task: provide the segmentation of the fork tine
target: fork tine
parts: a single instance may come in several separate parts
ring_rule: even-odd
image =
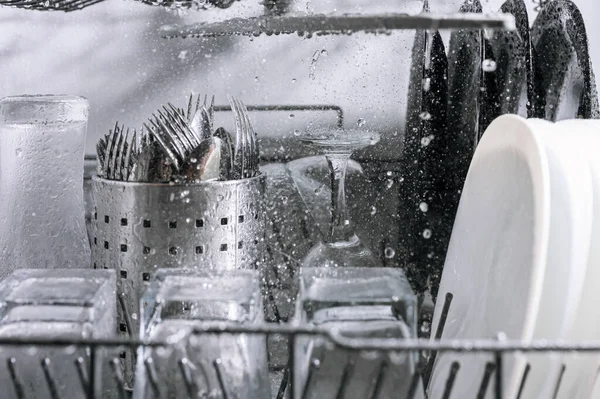
[[[98,161],[97,166],[97,172],[100,177],[105,178],[104,173],[104,169],[106,157],[106,152],[107,146],[106,142],[104,138],[102,138],[97,142],[96,147],[96,149]]]
[[[240,100],[238,100],[239,106],[242,111],[242,115],[245,122],[245,128],[247,148],[249,150],[246,152],[247,158],[247,169],[245,173],[247,175],[244,177],[253,177],[254,173],[255,165],[254,152],[255,152],[252,126],[251,125],[247,109],[244,103]]]
[[[123,145],[122,153],[121,158],[121,162],[120,179],[123,181],[127,181],[128,177],[129,164],[131,155],[131,149],[130,138],[129,134],[131,129],[127,128]]]
[[[168,145],[174,155],[175,155],[178,162],[183,162],[183,151],[177,140],[167,126],[164,121],[162,117],[157,116],[153,114],[156,128],[159,134],[155,134],[155,138],[160,141],[160,138],[167,145]]]
[[[228,99],[232,108],[234,116],[236,131],[235,147],[233,164],[232,173],[232,179],[240,179],[242,176],[243,154],[243,134],[242,130],[240,117],[238,108],[234,98],[228,94]]]
[[[215,95],[213,94],[210,105],[209,109],[208,107],[210,122],[210,131],[213,132],[214,130],[214,111]]]
[[[119,140],[115,159],[114,180],[121,180],[122,170],[122,166],[123,152],[125,149],[125,143],[127,139],[125,128],[124,126],[121,126]]]
[[[172,143],[161,133],[161,129],[152,118],[148,121],[154,126],[154,130],[150,129],[148,125],[144,124],[144,126],[148,132],[154,132],[151,136],[159,143],[162,148],[170,158],[174,166],[178,169],[180,165],[180,162],[175,150],[171,146]]]
[[[197,113],[200,108],[200,95],[198,94],[197,98],[196,105],[194,113]]]
[[[246,178],[248,170],[248,162],[249,160],[247,156],[248,152],[247,130],[246,121],[243,110],[238,99],[234,99],[239,116],[241,124],[242,140],[242,169],[241,178]]]
[[[187,115],[188,123],[191,123],[192,119],[194,115],[192,114],[193,98],[193,93],[190,93],[189,100],[188,99]]]
[[[184,158],[190,150],[190,144],[187,140],[183,140],[181,132],[182,130],[181,126],[177,122],[170,111],[164,106],[163,107],[164,113],[160,110],[157,111],[161,118],[167,128],[166,132],[170,133],[175,144],[179,144],[178,149],[179,147],[182,157]],[[173,112],[177,113],[176,108]]]
[[[249,134],[251,146],[252,152],[251,150],[252,166],[252,176],[256,176],[259,173],[260,155],[257,135],[253,127],[248,114],[250,113],[246,112],[246,116],[249,130]]]
[[[120,146],[119,168],[119,173],[117,177],[121,180],[124,180],[123,176],[126,163],[125,163],[128,151],[129,151],[129,128],[125,129],[127,130],[124,129],[125,133],[123,137],[123,140],[121,148]]]
[[[248,113],[245,105],[238,99],[237,101],[243,123],[244,141],[245,147],[244,156],[245,162],[244,173],[243,177],[252,177],[253,161],[252,156],[253,152],[250,129]]]
[[[120,152],[120,147],[122,144],[122,128],[115,125],[115,138],[114,142],[116,143],[113,154],[113,158],[111,160],[111,169],[110,178],[114,180],[114,179],[118,178],[118,159]]]
[[[110,179],[113,168],[114,155],[117,139],[118,126],[118,122],[116,122],[115,127],[111,130],[109,130],[109,135],[110,139],[109,150],[108,156],[106,164],[105,173],[107,179]]]
[[[126,175],[123,180],[130,181],[133,171],[135,165],[137,161],[137,155],[138,157],[137,148],[137,132],[134,128],[128,155],[128,161],[126,165],[127,171]]]
[[[176,120],[178,125],[180,128],[181,132],[189,143],[191,147],[190,152],[194,150],[200,143],[201,140],[189,125],[181,113],[175,112],[175,109],[172,104],[168,104],[174,112],[174,115],[172,115]]]
[[[180,138],[178,133],[178,129],[172,125],[166,116],[159,110],[157,112],[159,117],[156,118],[162,129],[163,135],[168,136],[169,141],[172,142],[173,146],[177,152],[182,162],[187,152],[186,145]]]

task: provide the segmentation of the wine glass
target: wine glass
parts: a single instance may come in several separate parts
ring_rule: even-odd
[[[379,140],[379,134],[369,131],[356,129],[350,130],[336,129],[312,131],[301,137],[302,141],[321,150],[325,155],[329,168],[331,179],[331,198],[332,210],[331,225],[321,241],[314,246],[305,257],[302,264],[303,267],[374,267],[381,266],[379,261],[368,248],[364,246],[355,233],[350,221],[346,203],[345,186],[345,179],[348,160],[354,151],[376,144]]]

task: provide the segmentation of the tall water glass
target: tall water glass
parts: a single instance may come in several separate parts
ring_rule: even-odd
[[[85,226],[83,190],[83,164],[89,105],[86,98],[62,95],[9,96],[0,100],[0,281],[13,270],[19,268],[88,268],[91,262],[90,250]]]

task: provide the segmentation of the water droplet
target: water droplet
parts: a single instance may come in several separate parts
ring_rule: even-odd
[[[328,55],[328,51],[326,49],[322,49],[324,50],[321,50],[321,55],[327,56]]]
[[[282,196],[281,201],[282,199],[282,202],[284,205],[288,203],[288,197],[286,196]]]
[[[423,79],[423,90],[426,92],[430,91],[431,87],[431,80],[430,78],[427,78]]]
[[[259,77],[257,76],[256,75],[254,79],[256,83],[257,82],[259,81]]]
[[[490,59],[487,59],[482,61],[482,70],[485,72],[492,72],[496,71],[497,67],[497,65],[495,61]]]
[[[426,239],[427,239],[431,238],[432,234],[432,231],[430,229],[426,229],[424,230],[423,231],[422,236]]]
[[[371,206],[371,210],[370,213],[371,215],[375,215],[377,211],[376,207],[375,206]]]
[[[183,60],[185,60],[187,56],[187,50],[182,50],[184,51],[180,51],[180,53],[178,55],[178,59]]]
[[[392,179],[388,179],[386,182],[386,188],[389,189],[393,186],[394,182]]]
[[[300,130],[296,129],[295,129],[293,133],[294,136],[299,136],[301,134]]]
[[[293,78],[291,81],[292,83],[296,83],[297,79]]]
[[[131,314],[131,316],[133,320],[137,320],[138,317],[137,312],[136,314],[135,312]]]
[[[394,257],[395,255],[395,251],[390,247],[386,247],[384,251],[384,254],[386,258],[390,259]]]
[[[429,137],[423,137],[421,140],[421,145],[424,146],[424,147],[429,145],[431,141]]]
[[[359,118],[357,121],[357,125],[358,127],[362,127],[366,124],[366,120],[363,118]]]
[[[192,158],[194,157],[190,158],[190,162],[192,163],[196,163],[198,162],[197,158]]]
[[[17,157],[21,157],[23,152],[21,148],[16,148],[15,150],[15,154]]]
[[[295,113],[294,115],[293,113],[289,115],[289,118],[294,118],[295,117]]]
[[[420,119],[424,121],[428,121],[432,119],[432,115],[429,112],[425,111],[426,112],[422,112],[419,116]]]
[[[391,171],[387,171],[386,174],[389,178],[390,177],[393,175],[393,172]]]
[[[224,200],[224,196],[222,194],[218,194],[217,197],[217,201],[222,201]]]
[[[428,204],[425,202],[421,202],[419,205],[419,209],[423,212],[427,212],[428,210]]]

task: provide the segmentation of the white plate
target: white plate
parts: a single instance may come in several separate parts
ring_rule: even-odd
[[[574,313],[574,318],[565,336],[565,340],[574,341],[600,340],[600,312],[598,312],[598,304],[600,299],[600,245],[596,244],[600,242],[600,159],[597,154],[600,144],[600,121],[569,120],[558,123],[566,134],[573,134],[586,135],[581,140],[580,149],[589,152],[588,158],[593,186],[593,204],[592,231],[585,278],[577,309]],[[560,362],[566,366],[557,395],[558,399],[589,398],[597,375],[600,357],[596,352],[586,354],[564,354]],[[592,398],[600,398],[600,392],[597,388]]]
[[[560,125],[545,121],[532,119],[527,122],[535,129],[545,146],[550,170],[551,204],[549,245],[541,299],[536,321],[533,339],[544,339],[555,340],[566,339],[578,308],[586,272],[592,227],[593,187],[588,155],[582,144],[586,142],[584,134],[580,131],[569,131]],[[546,353],[536,354],[529,353],[525,357],[530,368],[522,387],[521,398],[552,398],[561,378],[561,355],[556,353],[550,354]]]
[[[527,340],[532,338],[541,297],[548,246],[550,219],[550,181],[548,161],[543,143],[525,119],[510,114],[499,118],[490,125],[483,137],[474,156],[467,176],[455,222],[443,273],[432,326],[434,340],[447,295],[453,295],[441,339],[494,339],[500,331],[506,333],[509,338]],[[489,354],[474,354],[438,353],[428,388],[431,399],[442,398],[452,362],[460,363],[450,398],[475,397],[479,390],[487,361],[493,360]],[[504,357],[504,391],[508,398],[515,396],[525,364],[524,357],[517,354]]]

